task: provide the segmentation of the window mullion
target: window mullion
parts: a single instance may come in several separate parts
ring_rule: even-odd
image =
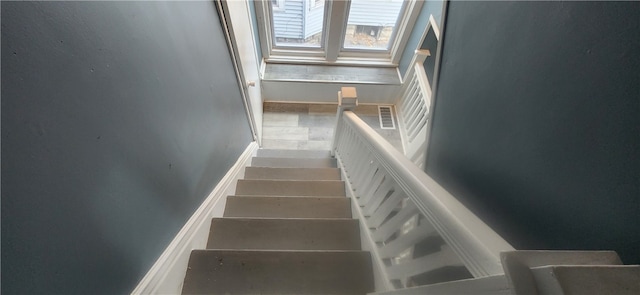
[[[329,14],[326,20],[325,28],[328,28],[325,40],[326,56],[326,60],[329,62],[335,62],[339,56],[344,38],[344,34],[347,24],[348,8],[349,10],[350,1],[330,1]]]

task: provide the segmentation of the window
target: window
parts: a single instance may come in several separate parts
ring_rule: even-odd
[[[272,29],[271,38],[275,47],[284,48],[290,47],[303,48],[321,48],[323,33],[323,24],[324,10],[320,9],[320,5],[325,1],[310,0],[307,4],[306,0],[271,0],[270,24]],[[275,9],[274,3],[274,2],[281,1],[284,9]],[[311,5],[315,5],[312,10],[306,11],[305,4]]]
[[[403,7],[403,1],[377,1],[353,0],[349,9],[349,14],[343,47],[352,49],[356,48],[361,49],[388,49],[394,36],[396,25]]]
[[[423,2],[422,0],[311,0],[272,0],[270,1],[256,1],[256,9],[261,37],[261,48],[266,60],[324,63],[364,63],[396,64],[403,49]]]

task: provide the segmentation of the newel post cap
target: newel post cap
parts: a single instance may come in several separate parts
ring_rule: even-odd
[[[357,92],[355,87],[341,87],[341,91],[338,92],[338,106],[344,108],[353,108],[357,106],[358,104],[357,96]]]

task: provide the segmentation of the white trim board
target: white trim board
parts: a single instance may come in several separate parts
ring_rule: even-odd
[[[190,255],[192,249],[204,249],[206,245],[211,218],[222,216],[226,202],[226,196],[235,194],[237,180],[244,177],[244,168],[249,165],[258,148],[256,141],[250,143],[238,159],[182,228],[176,236],[136,287],[131,294],[180,294]]]

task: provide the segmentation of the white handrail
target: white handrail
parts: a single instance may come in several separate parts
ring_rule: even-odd
[[[336,135],[336,145],[335,152],[351,182],[357,187],[364,187],[371,186],[370,182],[372,177],[367,176],[379,173],[384,173],[385,177],[390,177],[394,183],[392,191],[399,189],[416,206],[423,217],[428,220],[446,243],[458,257],[474,277],[484,277],[504,273],[500,260],[500,252],[515,250],[512,246],[435,181],[391,145],[351,111],[345,111],[342,119],[338,123]],[[381,202],[372,202],[367,199],[368,204],[375,203],[378,207]],[[371,212],[378,210],[374,208]]]

